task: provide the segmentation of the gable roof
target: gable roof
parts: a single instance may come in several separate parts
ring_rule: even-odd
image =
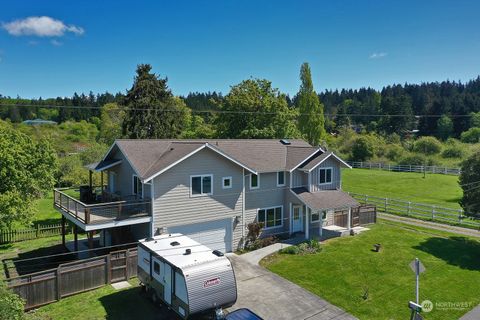
[[[326,160],[331,157],[333,157],[339,162],[348,168],[351,168],[351,166],[336,155],[332,152],[326,152],[317,157],[314,158],[309,161],[301,167],[301,170],[309,172],[316,168],[318,166]]]
[[[345,207],[354,207],[359,205],[359,202],[352,197],[347,193],[340,190],[324,190],[312,193],[308,192],[307,188],[301,187],[291,189],[291,193],[292,192],[304,203],[309,207],[316,210],[329,209],[337,209]]]
[[[118,139],[112,146],[103,160],[107,160],[112,152],[118,150],[123,153],[125,157],[139,177],[146,182],[203,149],[207,148],[213,151],[253,173],[283,171],[292,171],[313,158],[321,156],[324,152],[321,148],[313,147],[301,139],[289,139],[289,144],[282,143],[279,139],[203,139],[183,140],[161,139]]]

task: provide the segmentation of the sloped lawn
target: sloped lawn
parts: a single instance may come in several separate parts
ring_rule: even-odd
[[[409,319],[408,301],[415,298],[415,278],[409,264],[415,257],[419,258],[426,268],[420,279],[420,302],[427,299],[433,302],[434,310],[428,313],[423,313],[424,319],[456,319],[480,303],[480,239],[472,239],[449,233],[381,221],[377,225],[371,226],[371,230],[356,236],[332,239],[326,242],[320,254],[300,256],[296,255],[276,254],[263,260],[261,264],[272,271],[318,295],[361,319]],[[460,308],[442,309],[440,304],[444,305],[451,303],[461,303]],[[382,251],[378,253],[371,251],[375,243],[382,244]],[[368,298],[363,297],[368,290]]]

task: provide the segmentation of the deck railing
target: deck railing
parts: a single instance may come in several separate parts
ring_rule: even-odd
[[[151,215],[151,203],[150,199],[143,199],[125,200],[110,202],[87,204],[65,193],[69,188],[63,188],[61,189],[54,189],[54,206],[78,220],[86,224],[100,223],[113,220],[120,220],[130,218],[147,216]]]

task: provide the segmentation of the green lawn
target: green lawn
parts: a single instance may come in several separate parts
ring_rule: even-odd
[[[414,299],[414,274],[408,265],[415,257],[419,258],[426,268],[426,272],[420,276],[420,301],[427,299],[434,303],[467,302],[470,308],[458,310],[440,310],[436,307],[429,313],[424,313],[424,319],[456,319],[480,303],[480,260],[478,259],[480,251],[480,241],[449,233],[379,220],[378,224],[372,226],[370,230],[357,236],[332,239],[326,242],[320,254],[300,256],[277,254],[263,260],[262,264],[270,270],[316,294],[361,319],[409,319],[408,301]],[[373,252],[371,246],[378,242],[384,247],[380,253]],[[369,293],[368,297],[365,301],[362,296],[367,288]]]
[[[118,291],[109,285],[96,290],[90,291],[62,299],[58,302],[50,304],[40,308],[32,314],[28,315],[36,320],[39,319],[66,319],[70,320],[99,319],[168,319],[160,314],[161,311],[159,307],[155,307],[140,291],[138,284],[138,280],[134,279],[129,282],[134,286],[130,288]]]
[[[434,204],[440,206],[457,209],[461,208],[458,202],[462,196],[462,191],[458,184],[458,176],[437,174],[427,174],[425,180],[422,173],[412,173],[394,172],[364,169],[344,169],[342,172],[342,188],[346,191],[374,196],[400,199],[420,203]]]
[[[54,209],[53,204],[53,196],[54,195],[50,194],[43,198],[39,199],[35,201],[37,212],[34,218],[34,223],[44,225],[52,224],[56,224],[61,222],[61,215],[58,211]]]

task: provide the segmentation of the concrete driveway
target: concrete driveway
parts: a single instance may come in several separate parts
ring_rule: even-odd
[[[321,320],[334,319],[338,320],[357,319],[344,311],[302,288],[284,279],[261,267],[253,264],[249,262],[241,256],[232,254],[228,256],[234,267],[236,277],[238,294],[238,299],[235,305],[228,310],[232,311],[241,308],[248,308],[250,309],[266,320],[274,319],[303,320]]]

